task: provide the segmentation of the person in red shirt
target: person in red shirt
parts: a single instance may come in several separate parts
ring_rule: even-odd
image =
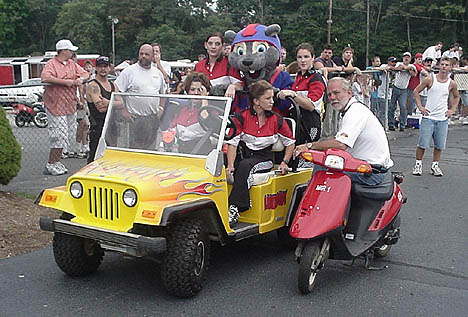
[[[224,45],[224,39],[220,32],[214,32],[207,37],[204,45],[208,56],[204,59],[198,62],[195,67],[195,71],[203,73],[207,75],[210,81],[212,87],[220,85],[227,87],[225,94],[226,97],[234,98],[236,90],[242,90],[241,78],[238,70],[230,66],[227,57],[223,55]]]
[[[273,167],[273,157],[272,146],[280,139],[285,147],[284,156],[279,168],[282,174],[288,173],[288,164],[293,152],[295,141],[292,133],[284,118],[280,115],[272,111],[273,105],[274,88],[271,84],[264,80],[259,80],[249,86],[249,108],[235,115],[234,120],[237,130],[236,136],[232,139],[228,141],[227,161],[226,176],[234,175],[234,183],[229,198],[229,221],[231,225],[235,224],[238,220],[240,212],[250,209],[250,202],[249,189],[253,183],[252,173],[268,171]],[[244,159],[236,161],[237,150],[240,140],[245,144]]]
[[[67,168],[60,162],[62,150],[68,146],[71,139],[74,139],[75,135],[69,135],[69,126],[76,126],[76,107],[78,103],[77,88],[90,76],[85,70],[71,59],[73,54],[78,48],[72,44],[71,40],[61,39],[56,44],[57,55],[47,62],[41,74],[41,82],[52,84],[45,86],[43,100],[48,117],[49,129],[48,127],[50,147],[49,158],[45,168],[45,174],[52,175],[61,175],[68,172]]]
[[[414,94],[414,89],[418,86],[421,81],[421,76],[426,77],[427,77],[428,74],[424,67],[423,62],[422,64],[423,57],[422,53],[416,53],[413,66],[414,65],[416,68],[417,73],[415,77],[411,77],[408,86],[409,101],[407,105],[408,105],[408,115],[413,114],[416,108],[416,104],[415,102],[413,92]]]
[[[171,102],[179,103],[172,110],[166,109],[167,113],[163,120],[164,122],[170,114],[169,112],[176,112],[173,118],[170,122],[168,129],[163,132],[163,139],[165,134],[171,134],[177,137],[178,149],[178,153],[193,154],[207,154],[211,151],[212,147],[210,140],[206,140],[197,153],[192,153],[194,149],[206,132],[200,125],[198,121],[198,112],[200,108],[208,104],[208,100],[198,99],[193,100],[181,99],[175,99]],[[183,83],[185,93],[189,95],[208,96],[211,87],[209,79],[204,73],[193,72],[188,75]]]
[[[313,67],[313,62],[315,58],[314,53],[314,49],[312,45],[308,43],[302,43],[296,47],[296,58],[299,65],[299,71],[296,76],[296,78],[291,90],[281,90],[278,94],[279,99],[284,99],[289,96],[293,98],[297,102],[301,109],[302,121],[303,127],[300,136],[296,136],[299,143],[312,142],[316,141],[320,138],[321,132],[321,115],[324,102],[325,92],[325,81],[321,74],[315,71]]]

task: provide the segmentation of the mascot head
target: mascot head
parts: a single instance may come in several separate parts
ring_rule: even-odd
[[[282,30],[278,24],[273,24],[267,27],[259,24],[250,24],[236,34],[235,32],[230,30],[225,32],[225,38],[228,42],[232,42],[232,51],[229,56],[229,62],[232,67],[236,68],[243,73],[248,85],[262,79],[269,81],[280,61],[281,44],[277,34]]]

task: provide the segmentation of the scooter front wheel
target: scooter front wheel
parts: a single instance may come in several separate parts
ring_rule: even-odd
[[[320,244],[317,240],[312,242],[309,242],[304,246],[301,257],[299,270],[298,281],[298,285],[299,291],[303,294],[309,294],[312,290],[315,284],[318,272],[320,265]]]

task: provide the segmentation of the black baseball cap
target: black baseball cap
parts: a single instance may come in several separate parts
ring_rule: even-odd
[[[424,62],[428,62],[428,61],[432,62],[433,60],[433,58],[431,57],[426,57],[424,60]]]
[[[99,56],[96,60],[96,66],[100,65],[104,65],[103,64],[108,66],[109,64],[110,66],[110,61],[109,57],[105,56]]]
[[[397,62],[397,59],[395,57],[391,56],[388,58],[388,62]]]

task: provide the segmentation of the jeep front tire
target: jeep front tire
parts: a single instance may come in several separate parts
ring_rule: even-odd
[[[181,219],[170,227],[169,233],[167,239],[167,249],[162,267],[161,276],[165,287],[168,292],[177,297],[186,298],[196,295],[202,288],[208,266],[210,254],[210,241],[202,221],[198,219]]]
[[[60,233],[55,233],[53,240],[53,250],[56,263],[61,270],[68,275],[75,277],[84,276],[95,272],[101,263],[103,258],[104,252],[98,243],[93,240]]]

